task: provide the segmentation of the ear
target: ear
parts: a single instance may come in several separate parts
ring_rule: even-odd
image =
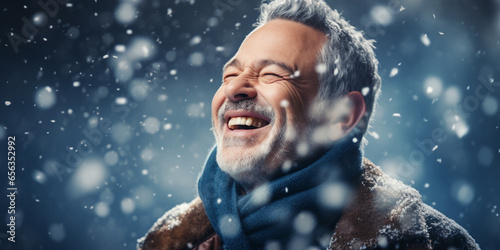
[[[350,133],[356,126],[361,120],[365,114],[366,108],[365,102],[362,94],[358,91],[349,92],[343,99],[345,100],[337,104],[344,106],[336,110],[340,110],[342,111],[335,115],[330,127],[332,133],[330,133],[330,139],[334,141],[338,140],[344,137]]]

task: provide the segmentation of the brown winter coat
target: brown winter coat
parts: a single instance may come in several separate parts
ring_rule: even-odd
[[[426,204],[422,203],[420,194],[414,189],[401,183],[385,174],[369,160],[363,159],[363,172],[356,192],[336,226],[329,244],[329,249],[448,249],[452,247],[459,249],[479,249],[474,240],[461,226]],[[197,198],[188,204],[184,203],[172,209],[156,222],[146,235],[139,240],[138,249],[219,249],[222,243],[212,227],[206,214],[201,200]]]

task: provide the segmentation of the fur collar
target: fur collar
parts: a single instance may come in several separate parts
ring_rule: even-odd
[[[432,245],[438,244],[429,233],[430,229],[426,222],[430,212],[439,214],[445,220],[452,223],[451,227],[460,237],[460,244],[466,244],[473,248],[478,247],[465,230],[452,221],[443,216],[438,212],[422,203],[420,194],[414,189],[384,174],[380,169],[367,159],[363,159],[363,171],[358,188],[350,203],[345,210],[335,229],[330,240],[329,249],[346,249],[377,248],[432,249]],[[206,214],[201,200],[197,198],[192,201],[176,206],[159,219],[144,237],[138,240],[138,249],[189,249],[197,246],[215,234]],[[445,239],[449,236],[444,236],[438,239]]]
[[[205,212],[201,199],[197,197],[189,203],[183,203],[173,208],[162,216],[157,221],[149,231],[146,236],[138,240],[138,249],[187,249],[192,248],[206,240],[215,233]]]

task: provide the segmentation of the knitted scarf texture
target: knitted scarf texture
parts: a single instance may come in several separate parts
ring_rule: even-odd
[[[358,143],[354,143],[350,140],[346,140],[333,146],[316,160],[297,164],[289,172],[269,181],[242,196],[241,188],[237,182],[220,169],[216,161],[217,148],[213,149],[206,161],[204,170],[198,182],[198,191],[209,219],[218,236],[223,240],[223,249],[258,249],[278,244],[283,248],[288,248],[292,246],[297,249],[304,249],[310,246],[324,247],[328,245],[331,235],[344,209],[349,194],[354,188],[361,173],[362,154]]]

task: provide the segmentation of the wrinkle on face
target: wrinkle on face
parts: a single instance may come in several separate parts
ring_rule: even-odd
[[[287,20],[277,19],[269,22],[253,31],[244,41],[236,54],[224,67],[224,79],[212,102],[212,120],[218,148],[218,161],[222,170],[227,172],[239,182],[255,182],[264,180],[280,169],[284,161],[296,160],[296,148],[298,143],[305,138],[299,132],[308,126],[308,111],[319,90],[319,78],[315,69],[318,55],[326,39],[326,35],[320,31],[300,23]],[[235,102],[242,98],[247,99],[265,107],[271,108],[275,117],[268,126],[252,138],[240,138],[239,144],[231,146],[224,144],[228,132],[221,120],[217,118],[221,109],[229,102]],[[233,95],[250,88],[255,95],[250,96],[240,95],[239,99],[229,95]],[[261,78],[268,73],[274,73],[282,78],[271,78],[278,80],[268,83],[264,81],[268,78]],[[287,101],[289,105],[282,105],[283,100]]]

